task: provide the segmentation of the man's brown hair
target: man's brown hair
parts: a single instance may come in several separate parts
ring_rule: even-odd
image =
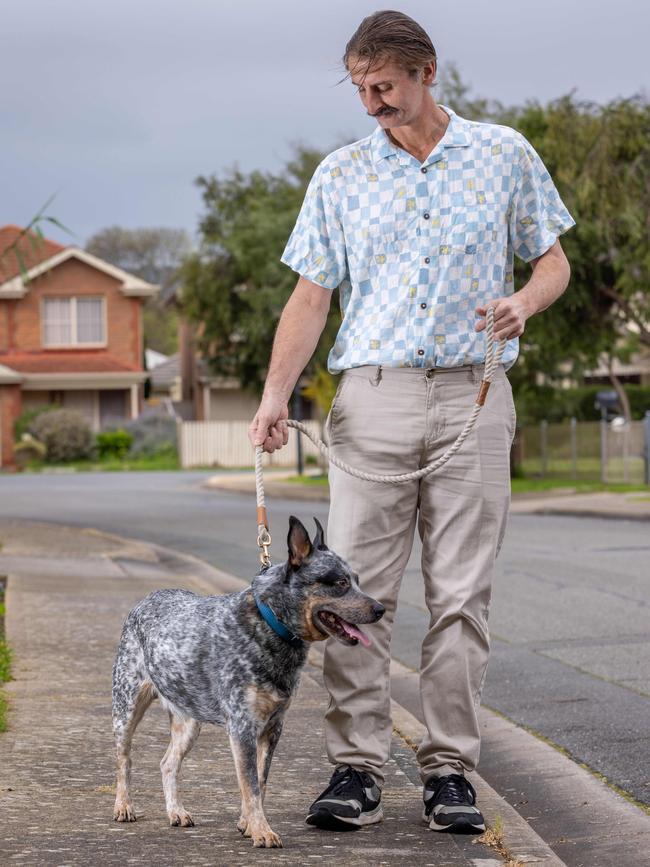
[[[392,10],[377,11],[364,19],[346,45],[343,61],[349,77],[354,71],[349,65],[352,58],[355,60],[354,69],[362,68],[365,72],[377,62],[394,61],[410,73],[414,74],[431,61],[437,62],[436,51],[428,35],[420,25],[404,13]]]

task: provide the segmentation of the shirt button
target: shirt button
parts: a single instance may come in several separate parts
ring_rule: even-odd
[[[419,349],[418,351],[418,355],[421,356],[422,356],[426,353],[425,352],[423,349]]]
[[[425,212],[423,215],[424,219],[429,219],[430,215],[428,212]]]
[[[425,263],[428,264],[431,262],[430,257],[425,257],[424,260]]]
[[[427,173],[427,169],[426,167],[422,167],[421,170],[422,173]]]
[[[427,305],[425,302],[422,302],[420,305],[421,309],[426,309]]]

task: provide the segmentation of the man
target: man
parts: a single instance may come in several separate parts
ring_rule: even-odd
[[[505,370],[514,363],[527,319],[556,301],[568,285],[570,269],[557,237],[574,225],[538,155],[520,133],[503,126],[467,121],[435,101],[430,91],[436,75],[436,53],[426,32],[408,16],[388,10],[366,17],[348,44],[343,61],[367,113],[379,123],[372,135],[327,156],[316,171],[282,260],[301,276],[279,322],[263,398],[250,430],[251,441],[270,452],[287,443],[288,398],[313,352],[326,320],[332,289],[339,287],[343,322],[329,357],[330,372],[343,375],[326,424],[333,452],[349,463],[374,473],[395,474],[415,470],[436,460],[456,439],[473,405],[484,368],[486,307],[495,307],[495,337],[509,340],[479,421],[460,451],[440,470],[420,481],[394,485],[363,482],[330,467],[329,544],[359,572],[364,590],[385,604],[386,616],[373,630],[373,644],[351,656],[330,641],[325,649],[324,676],[331,699],[325,722],[328,756],[336,768],[329,785],[311,806],[307,821],[322,828],[351,829],[382,820],[383,767],[388,758],[391,732],[389,684],[390,634],[402,573],[409,558],[416,522],[423,545],[422,569],[431,625],[422,647],[421,696],[427,734],[417,752],[424,786],[424,819],[434,831],[478,832],[486,828],[466,773],[477,766],[480,742],[478,711],[489,651],[488,618],[493,567],[504,534],[510,494],[509,452],[515,428],[515,410]],[[530,280],[515,293],[513,282],[513,254],[532,264]]]

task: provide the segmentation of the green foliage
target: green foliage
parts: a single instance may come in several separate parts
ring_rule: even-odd
[[[58,463],[91,457],[94,450],[94,436],[84,416],[75,411],[63,409],[57,409],[50,412],[41,414],[30,424],[29,432],[46,447],[46,461],[53,463]]]
[[[175,309],[169,306],[165,306],[159,298],[149,298],[143,308],[143,325],[146,347],[167,355],[173,355],[178,349],[178,315]]]
[[[2,690],[0,690],[0,733],[7,731],[7,723],[6,716],[8,705],[6,698]]]
[[[132,442],[127,458],[134,459],[150,458],[165,459],[176,458],[177,449],[177,429],[175,420],[168,416],[154,415],[140,417],[126,424],[125,429],[132,438]]]
[[[112,458],[121,459],[125,457],[133,443],[133,435],[122,429],[111,431],[106,431],[96,434],[96,440],[97,448],[100,459]]]
[[[14,421],[14,436],[16,441],[20,441],[25,433],[29,431],[32,423],[43,413],[52,411],[61,407],[56,404],[50,404],[37,407],[23,411],[21,415]]]
[[[0,637],[0,682],[8,682],[11,678],[11,651],[5,639]]]
[[[327,415],[334,397],[338,383],[338,379],[328,372],[326,367],[319,365],[316,368],[310,378],[307,385],[302,391],[302,395],[306,397],[313,403],[318,406],[323,416]]]
[[[41,462],[45,460],[47,450],[45,445],[28,433],[25,433],[20,441],[14,446],[14,459],[18,469],[23,469],[35,463]]]
[[[603,384],[564,389],[550,386],[538,386],[534,389],[521,388],[516,397],[516,406],[519,426],[546,420],[550,422],[560,422],[574,417],[579,421],[598,421],[602,415],[596,405],[596,392],[611,389]],[[623,386],[629,400],[632,419],[641,420],[650,409],[650,386],[642,386],[632,384]]]
[[[184,267],[182,303],[184,313],[197,325],[197,342],[213,373],[236,377],[244,387],[259,391],[269,361],[274,333],[283,307],[296,283],[296,275],[279,260],[294,225],[308,183],[323,154],[304,148],[297,151],[295,158],[277,175],[255,171],[246,176],[235,168],[225,178],[201,177],[197,182],[203,192],[205,214],[200,223],[201,244],[199,252],[192,256]],[[333,304],[323,338],[312,363],[311,370],[323,364],[340,323],[337,305]]]
[[[513,371],[513,385],[518,388],[525,380],[531,386],[540,371],[551,381],[569,375],[579,378],[586,369],[595,367],[599,357],[626,359],[642,345],[650,346],[650,231],[647,216],[650,209],[650,104],[644,96],[616,100],[606,105],[578,101],[570,94],[545,107],[533,102],[511,114],[512,122],[538,150],[576,224],[561,240],[572,270],[571,282],[565,294],[546,311],[530,319],[521,342],[521,356]],[[518,289],[529,279],[529,267],[517,260],[516,269]]]

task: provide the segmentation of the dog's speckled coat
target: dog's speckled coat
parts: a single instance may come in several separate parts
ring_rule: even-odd
[[[358,577],[340,557],[326,547],[320,523],[313,546],[303,525],[292,516],[288,535],[289,560],[255,576],[250,589],[224,596],[203,597],[186,590],[160,590],[149,595],[132,610],[126,619],[113,670],[113,721],[117,747],[117,787],[114,817],[117,821],[135,821],[135,813],[130,797],[131,743],[135,729],[151,702],[158,697],[170,714],[171,740],[161,765],[167,811],[171,825],[192,826],[193,820],[181,803],[178,788],[180,766],[199,733],[202,722],[227,726],[242,796],[242,814],[237,827],[258,846],[282,846],[280,839],[271,829],[263,813],[264,793],[273,753],[281,733],[284,714],[297,687],[301,669],[306,660],[308,643],[332,636],[349,645],[358,643],[349,624],[376,622],[384,613],[383,606],[359,590]],[[277,634],[259,614],[254,596],[271,607],[281,622],[303,641],[295,648]]]

